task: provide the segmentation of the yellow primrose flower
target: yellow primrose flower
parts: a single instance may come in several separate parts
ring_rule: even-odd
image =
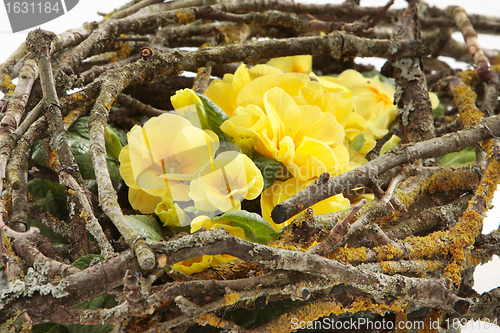
[[[171,266],[171,268],[188,275],[201,272],[207,268],[219,265],[236,259],[235,257],[223,254],[221,255],[207,255],[182,261]],[[208,230],[223,228],[233,236],[248,240],[245,236],[243,229],[239,227],[230,225],[231,221],[227,219],[220,219],[216,221],[213,221],[207,216],[202,215],[195,218],[191,224],[191,234],[204,227]]]
[[[391,85],[381,82],[379,76],[371,78],[367,78],[358,72],[350,69],[343,72],[337,77],[323,76],[322,80],[339,84],[351,90],[353,97],[354,111],[358,114],[364,117],[368,125],[372,129],[376,139],[383,137],[388,131],[388,127],[391,121],[395,120],[397,107],[393,103],[395,90]]]
[[[209,255],[203,255],[205,256],[188,259],[172,265],[171,266],[172,269],[179,271],[187,275],[190,275],[204,271],[204,270],[212,265],[213,256]]]
[[[160,116],[152,118],[145,123],[143,127],[135,126],[128,134],[128,145],[122,149],[119,156],[120,166],[120,174],[130,189],[129,196],[132,207],[139,210],[143,213],[152,213],[157,204],[161,202],[161,198],[169,198],[175,201],[189,201],[189,185],[184,183],[195,178],[202,167],[213,158],[213,153],[217,148],[218,142],[202,130],[193,126],[190,122],[181,116],[170,114],[164,114]],[[152,197],[158,197],[152,201]]]
[[[310,105],[298,105],[293,98],[282,89],[275,87],[265,92],[262,98],[262,108],[252,103],[246,107],[239,107],[236,111],[236,115],[225,121],[220,128],[231,137],[249,137],[255,139],[255,150],[264,156],[276,159],[284,164],[292,175],[302,180],[307,180],[320,175],[324,172],[328,172],[333,175],[339,174],[348,163],[349,157],[347,149],[343,144],[345,133],[342,127],[331,113],[323,113],[319,107]]]
[[[189,120],[195,127],[202,128],[206,128],[206,124],[202,124],[201,121],[204,121],[204,115],[200,115],[199,112],[202,112],[203,108],[202,107],[203,103],[193,90],[189,89],[182,89],[177,91],[175,95],[171,96],[171,101],[172,105],[178,114]]]
[[[255,66],[250,69],[245,65],[240,65],[234,74],[225,74],[222,80],[215,80],[211,82],[204,95],[213,101],[216,104],[229,116],[232,116],[237,106],[237,98],[243,88],[248,85],[251,81],[263,76],[269,76],[283,74],[283,72],[277,68],[266,65],[259,65]]]
[[[268,61],[267,65],[275,67],[285,72],[291,72],[309,74],[312,70],[312,55],[299,55],[297,56],[290,56],[286,57],[274,58]]]
[[[187,217],[183,209],[176,203],[171,199],[165,196],[162,201],[156,205],[154,212],[165,226],[178,227],[182,227],[188,225],[190,220]]]
[[[252,160],[245,155],[234,151],[227,151],[220,154],[210,163],[205,166],[200,172],[199,176],[191,182],[189,195],[194,202],[194,207],[205,212],[223,212],[236,209],[240,209],[242,200],[245,199],[251,200],[256,198],[261,192],[263,188],[263,178],[261,172],[255,165]]]
[[[281,224],[275,224],[271,218],[271,211],[276,205],[291,197],[315,181],[313,180],[302,181],[296,178],[291,178],[283,182],[277,181],[263,192],[261,196],[261,203],[262,215],[277,231],[288,225],[293,221],[294,217],[293,217]],[[339,194],[315,204],[311,207],[316,215],[329,213],[347,209],[351,206],[348,198],[344,198],[342,194]]]
[[[245,236],[244,230],[239,227],[231,225],[231,220],[223,218],[213,221],[210,217],[203,215],[197,217],[192,221],[191,226],[190,232],[193,233],[204,227],[208,230],[223,228],[232,235],[239,238],[243,239],[248,240]]]

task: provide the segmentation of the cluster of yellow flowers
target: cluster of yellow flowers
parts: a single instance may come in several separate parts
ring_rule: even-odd
[[[368,78],[353,70],[346,70],[337,77],[327,76],[317,76],[311,72],[312,56],[298,56],[270,60],[267,65],[259,65],[249,68],[242,64],[234,74],[226,74],[222,80],[212,81],[206,92],[206,96],[219,105],[231,118],[222,124],[221,129],[232,137],[234,142],[239,144],[244,152],[250,155],[253,151],[282,163],[292,177],[284,181],[277,181],[261,194],[262,215],[277,230],[288,224],[291,220],[279,225],[274,224],[269,215],[274,206],[292,196],[312,182],[325,171],[334,176],[353,169],[366,163],[365,155],[374,148],[376,141],[386,135],[390,124],[395,119],[397,107],[392,103],[395,91],[392,86],[381,81],[378,76]],[[312,207],[316,215],[349,208],[350,202],[340,194],[317,204]],[[432,100],[435,107],[439,101],[434,94]]]
[[[311,71],[312,56],[297,56],[270,60],[267,64],[249,68],[242,64],[234,74],[225,74],[223,79],[211,81],[205,95],[226,114],[217,127],[209,124],[203,100],[190,89],[181,90],[172,99],[172,104],[179,115],[167,114],[151,119],[142,126],[135,126],[128,135],[129,145],[124,147],[120,155],[120,171],[129,189],[129,199],[133,208],[145,213],[156,213],[166,226],[191,226],[191,233],[203,227],[210,229],[222,227],[235,236],[245,238],[245,231],[228,220],[214,217],[222,212],[241,209],[241,200],[254,199],[261,195],[262,215],[275,230],[280,230],[291,221],[276,226],[269,216],[273,207],[300,191],[326,171],[334,176],[353,169],[367,162],[364,156],[375,147],[375,141],[388,133],[389,124],[396,118],[396,107],[393,103],[394,88],[377,77],[368,78],[353,70],[347,70],[338,76],[317,76]],[[173,265],[174,269],[191,274],[232,259],[230,256],[204,256]],[[266,158],[282,165],[280,175],[265,189],[262,175],[253,160]],[[350,201],[341,194],[316,204],[312,207],[315,214],[322,214],[350,208]],[[221,135],[229,136],[240,149],[229,149],[220,142]],[[434,108],[439,102],[435,95],[431,97]]]
[[[125,182],[129,187],[129,200],[133,208],[147,214],[155,212],[166,226],[181,227],[192,223],[186,212],[194,212],[198,215],[205,213],[212,216],[233,209],[240,209],[242,199],[255,199],[262,192],[263,180],[260,171],[246,155],[230,150],[215,154],[219,148],[219,137],[212,131],[197,127],[185,117],[174,114],[164,114],[158,117],[153,117],[142,126],[135,126],[128,134],[128,145],[123,148],[120,154],[120,172]],[[192,90],[186,89],[171,98],[177,110],[193,107],[203,104]]]

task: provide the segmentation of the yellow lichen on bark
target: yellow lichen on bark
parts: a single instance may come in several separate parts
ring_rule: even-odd
[[[328,316],[332,314],[337,315],[348,313],[356,313],[364,311],[368,311],[383,315],[389,312],[395,312],[397,313],[406,312],[408,304],[406,300],[398,299],[388,305],[386,304],[374,303],[371,298],[363,297],[359,297],[349,306],[343,306],[340,302],[332,301],[317,301],[313,303],[305,305],[298,310],[291,313],[286,313],[282,315],[275,321],[266,325],[266,331],[275,333],[294,332],[299,328],[294,326],[306,327],[310,323],[320,318]]]
[[[223,328],[225,327],[225,323],[218,317],[210,313],[207,313],[195,319],[195,320],[199,325],[204,326],[209,325],[213,327],[218,327]]]
[[[110,59],[110,63],[120,60],[122,60],[130,56],[130,54],[132,50],[132,48],[129,43],[125,42],[123,42],[120,46],[120,48],[116,51],[114,53]],[[123,34],[119,36],[122,37],[127,37],[127,36]]]
[[[237,303],[240,299],[240,295],[236,292],[231,292],[233,293],[226,294],[225,297],[225,301],[227,306]]]
[[[189,9],[181,9],[179,10],[178,10],[176,15],[178,19],[180,24],[188,24],[193,22],[196,20],[196,16],[193,10]]]
[[[390,243],[389,245],[378,247],[374,249],[377,254],[377,258],[379,261],[386,260],[392,260],[392,259],[401,257],[403,255],[403,251],[399,248],[394,246]]]
[[[12,83],[12,78],[8,75],[4,74],[4,78],[1,82],[0,80],[0,86],[6,87],[8,90],[5,95],[7,96],[11,96],[13,93],[16,87],[16,85]]]
[[[470,126],[478,122],[484,115],[475,105],[476,98],[477,96],[475,92],[473,92],[469,86],[460,86],[454,89],[454,101],[457,106],[459,111],[459,115],[458,120],[465,126]]]
[[[328,254],[326,257],[329,259],[336,260],[344,263],[363,262],[367,261],[367,255],[365,246],[358,248],[339,248],[333,252]]]

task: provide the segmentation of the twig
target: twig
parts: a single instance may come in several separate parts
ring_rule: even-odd
[[[89,194],[83,179],[79,171],[78,166],[70,149],[63,126],[61,110],[53,81],[48,46],[55,35],[39,30],[29,34],[27,40],[28,47],[38,61],[40,69],[40,76],[44,97],[45,115],[49,123],[49,128],[51,135],[50,146],[53,151],[49,153],[49,157],[52,161],[49,166],[53,168],[58,174],[61,183],[66,185],[74,191],[70,197],[75,204],[81,205],[85,214],[78,214],[78,209],[74,208],[72,220],[72,239],[75,243],[75,250],[81,255],[88,254],[88,241],[87,228],[97,240],[103,255],[106,257],[112,256],[114,252],[111,246],[107,241],[101,227],[94,216],[92,209],[89,203]]]
[[[279,269],[290,270],[307,273],[324,274],[340,283],[346,284],[367,292],[376,297],[385,297],[389,295],[403,298],[411,302],[451,310],[455,305],[470,301],[461,299],[448,291],[446,286],[449,282],[426,279],[415,279],[400,276],[396,278],[374,273],[370,273],[354,267],[349,266],[315,255],[269,247],[264,245],[249,242],[230,235],[223,231],[218,229],[193,234],[167,243],[152,243],[152,248],[159,252],[167,255],[167,265],[187,259],[202,255],[226,253],[247,261],[259,263],[273,270]],[[193,248],[190,244],[198,244]],[[400,287],[394,288],[395,284]],[[420,292],[426,290],[425,294]]]
[[[470,55],[472,56],[477,67],[477,70],[481,80],[487,82],[491,76],[491,69],[489,61],[485,55],[478,41],[477,34],[472,25],[464,9],[457,6],[450,6],[444,11],[454,20],[457,27],[461,32],[468,47]]]
[[[363,198],[358,204],[354,205],[349,213],[343,220],[338,222],[330,231],[326,239],[322,242],[313,247],[305,253],[311,254],[324,255],[334,249],[336,244],[339,243],[348,232],[350,227],[350,223],[354,218],[358,211],[366,204],[367,200]]]
[[[331,196],[345,192],[361,186],[369,186],[371,181],[370,179],[387,171],[398,165],[409,163],[417,159],[422,159],[440,156],[453,152],[459,151],[481,140],[500,134],[500,118],[495,117],[484,118],[473,127],[457,132],[448,134],[441,137],[411,144],[403,145],[395,148],[383,155],[373,160],[354,170],[342,174],[318,185],[313,183],[303,190],[292,197],[275,206],[271,215],[275,223],[281,223],[317,202],[321,201]]]
[[[212,69],[211,65],[208,67],[203,67],[198,69],[197,74],[194,81],[193,88],[194,91],[200,94],[204,94],[207,88],[210,81],[210,77]]]
[[[300,31],[321,31],[327,33],[334,31],[343,31],[356,33],[365,30],[372,23],[359,21],[354,23],[338,22],[333,21],[329,22],[325,22],[320,20],[314,20],[306,21],[299,18],[294,14],[287,13],[274,10],[270,10],[263,12],[251,12],[247,14],[236,14],[228,13],[214,9],[214,7],[206,6],[205,7],[193,8],[192,10],[196,19],[206,19],[222,21],[227,21],[241,23],[254,24],[262,26],[272,25],[276,25],[293,28]]]
[[[13,246],[17,254],[22,258],[28,261],[29,263],[34,264],[35,262],[40,263],[47,263],[48,265],[47,275],[51,280],[56,276],[64,277],[69,276],[76,273],[81,272],[81,270],[71,265],[65,264],[49,258],[47,257],[38,250],[33,242],[28,239],[15,239],[13,242]]]
[[[113,62],[100,66],[94,66],[90,69],[86,71],[79,74],[78,75],[75,82],[75,86],[83,86],[88,84],[98,77],[103,73],[109,70],[121,67],[125,65],[136,61],[140,58],[140,54],[134,54],[124,59]]]
[[[32,57],[28,57],[25,61],[20,73],[21,77],[9,101],[5,114],[0,123],[0,140],[2,140],[10,133],[16,130],[19,125],[24,114],[26,106],[31,90],[38,75],[38,66]]]
[[[217,328],[221,327],[239,332],[250,332],[244,328],[230,321],[222,319],[215,315],[208,313],[206,313],[193,320],[199,323],[201,326],[210,325]],[[193,311],[201,309],[198,305],[190,301],[183,296],[181,294],[175,298],[175,302],[180,309],[187,315],[188,315]]]
[[[117,97],[116,101],[117,103],[130,109],[135,112],[136,111],[144,115],[152,117],[160,115],[167,112],[153,107],[149,105],[145,104],[130,96],[122,93],[120,93]]]
[[[422,62],[421,58],[414,57],[410,58],[406,57],[404,58],[397,58],[392,60],[392,66],[394,69],[394,77],[396,80],[396,92],[394,97],[395,103],[398,107],[397,113],[401,115],[403,134],[403,143],[416,142],[430,139],[435,137],[434,118],[425,78],[422,68]],[[392,37],[396,40],[421,40],[420,27],[419,27],[417,7],[415,6],[410,9],[405,10],[403,14],[399,19],[394,28]],[[434,165],[437,163],[428,161],[425,165]]]

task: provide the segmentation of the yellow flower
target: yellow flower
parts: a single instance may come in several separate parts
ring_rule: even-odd
[[[209,98],[223,110],[230,118],[237,106],[237,98],[243,88],[249,84],[253,80],[259,77],[284,74],[282,71],[274,67],[266,65],[258,65],[253,67],[249,70],[246,65],[240,65],[234,74],[225,74],[222,80],[215,80],[211,82],[204,95]]]
[[[332,77],[326,76],[322,77],[323,80],[335,83],[350,89],[353,95],[353,99],[354,111],[365,119],[369,127],[371,128],[376,139],[383,137],[388,131],[388,127],[391,121],[395,120],[397,107],[393,104],[395,90],[391,85],[381,82],[379,76],[371,78],[367,78],[355,70],[346,70],[337,77]]]
[[[172,269],[179,271],[187,275],[190,275],[204,271],[206,268],[210,267],[214,256],[208,255],[203,255],[205,256],[188,259],[172,265],[171,266]]]
[[[193,233],[204,227],[208,230],[223,228],[232,235],[239,238],[243,239],[248,240],[245,236],[244,230],[239,227],[231,225],[232,222],[228,219],[223,218],[213,221],[210,217],[203,215],[197,217],[192,221],[191,226],[190,232]]]
[[[205,212],[224,212],[229,210],[240,209],[242,200],[247,199],[251,200],[256,198],[261,192],[263,188],[263,178],[260,171],[255,165],[250,158],[243,154],[233,151],[227,151],[218,155],[213,162],[206,165],[200,172],[199,176],[191,182],[189,195],[194,202],[194,207]]]
[[[185,274],[189,275],[201,272],[207,268],[219,265],[236,259],[235,257],[225,254],[220,255],[206,255],[199,257],[186,260],[172,265],[171,268],[180,271]],[[216,221],[213,221],[207,216],[202,215],[195,218],[191,224],[191,234],[204,227],[208,230],[223,228],[233,236],[248,240],[245,236],[243,229],[239,227],[230,225],[231,221],[227,219],[220,219]]]
[[[343,144],[345,133],[342,127],[331,113],[322,112],[319,107],[310,105],[298,105],[293,98],[282,89],[276,87],[268,90],[264,93],[260,103],[262,107],[252,104],[245,107],[239,107],[234,116],[223,123],[221,129],[232,137],[249,137],[255,139],[255,150],[264,156],[276,159],[284,164],[292,175],[302,180],[307,180],[320,175],[324,172],[328,172],[333,175],[338,175],[347,164],[349,159],[347,149]]]
[[[294,217],[281,224],[275,224],[271,218],[271,211],[276,205],[291,197],[312,183],[315,180],[302,181],[296,178],[291,178],[283,182],[277,181],[263,192],[261,196],[261,202],[262,216],[277,230],[279,230],[292,222]],[[316,215],[334,212],[346,209],[350,207],[349,199],[344,198],[342,194],[339,194],[315,204],[311,207]]]
[[[182,227],[188,225],[190,221],[187,217],[183,209],[176,203],[172,199],[165,197],[156,207],[154,211],[159,218],[162,223],[166,226],[177,227]]]
[[[152,118],[145,123],[143,127],[135,126],[128,134],[128,145],[122,149],[119,156],[120,164],[120,172],[124,180],[129,187],[129,199],[133,208],[139,210],[143,213],[152,213],[161,199],[166,197],[176,201],[190,201],[189,193],[189,185],[184,182],[194,179],[201,168],[212,159],[218,143],[214,138],[200,129],[193,126],[189,121],[178,115],[164,114],[160,116]]]
[[[171,101],[172,105],[178,114],[189,120],[195,127],[202,128],[207,128],[206,124],[201,122],[205,122],[205,118],[203,113],[204,108],[201,100],[192,89],[182,89],[177,91],[175,95],[171,96]]]
[[[292,56],[276,58],[272,59],[266,63],[267,65],[275,67],[285,72],[291,72],[309,74],[312,70],[312,55],[299,55],[297,56]]]

